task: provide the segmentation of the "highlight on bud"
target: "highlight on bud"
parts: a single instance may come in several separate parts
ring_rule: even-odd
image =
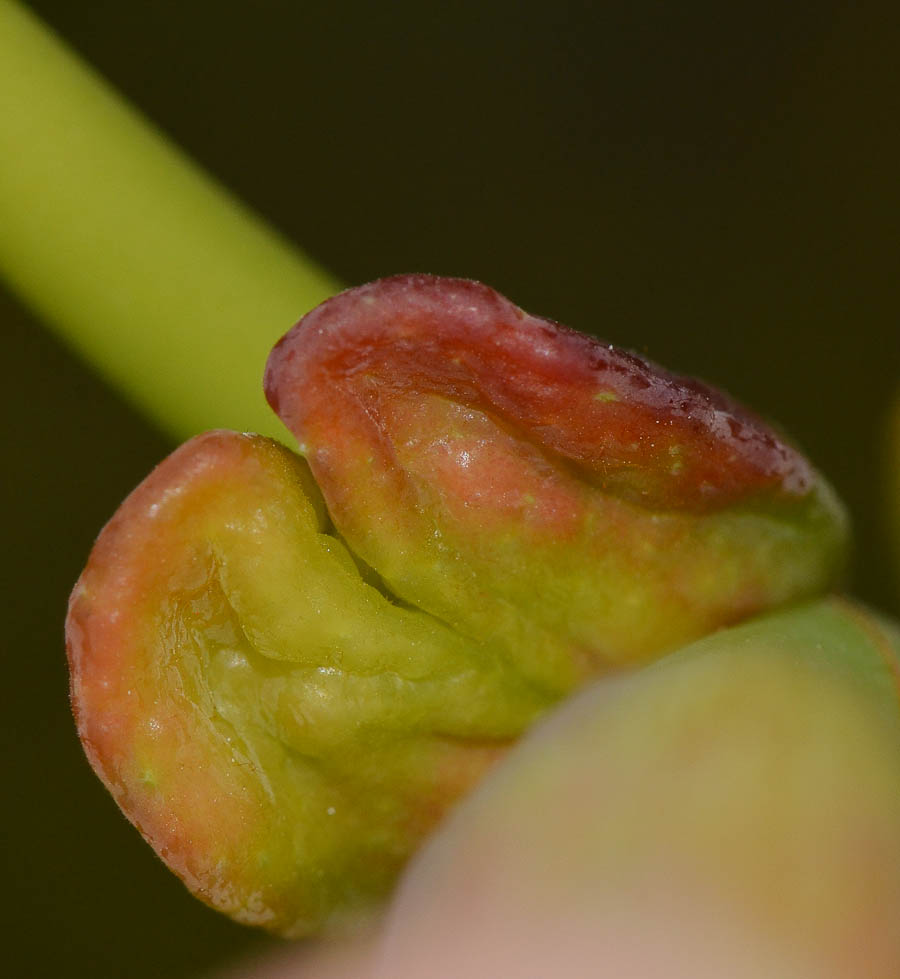
[[[346,292],[313,311],[275,347],[265,376],[268,398],[297,435],[309,463],[270,439],[221,431],[196,437],[167,458],[129,497],[101,534],[71,598],[67,629],[74,709],[87,756],[120,805],[159,854],[199,897],[236,918],[289,936],[365,915],[388,890],[408,856],[443,814],[537,717],[586,678],[642,661],[753,613],[822,591],[839,569],[846,531],[843,512],[827,485],[801,456],[755,416],[706,387],[547,321],[529,317],[487,287],[458,280],[409,275]]]
[[[298,439],[339,531],[352,549],[377,569],[394,593],[472,636],[492,635],[533,681],[562,692],[597,670],[645,659],[772,606],[816,594],[833,582],[846,546],[846,520],[832,491],[801,454],[755,416],[719,392],[551,321],[530,316],[482,283],[416,275],[391,278],[347,291],[316,308],[279,342],[270,357],[264,384],[269,401]]]

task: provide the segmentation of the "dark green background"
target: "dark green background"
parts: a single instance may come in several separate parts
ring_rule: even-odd
[[[525,307],[650,354],[665,365],[712,379],[784,425],[832,478],[850,506],[859,532],[852,585],[865,599],[896,610],[881,526],[880,440],[888,400],[900,376],[898,6],[895,2],[614,0],[610,2],[305,3],[295,2],[86,2],[38,0],[30,5],[203,163],[348,284],[406,270],[480,277]],[[97,531],[124,495],[171,446],[58,344],[7,293],[0,293],[5,473],[3,482],[4,705],[0,718],[4,797],[0,836],[4,945],[16,975],[133,977],[198,975],[257,940],[189,899],[117,812],[83,762],[67,710],[62,631],[66,597]]]

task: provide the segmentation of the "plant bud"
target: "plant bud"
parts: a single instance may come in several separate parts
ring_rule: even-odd
[[[830,488],[799,453],[749,411],[697,381],[677,377],[641,358],[525,312],[479,282],[404,275],[350,290],[320,305],[283,338],[270,356],[265,383],[270,403],[297,437],[339,531],[354,552],[376,568],[394,594],[474,637],[490,636],[534,683],[562,692],[598,670],[638,662],[765,609],[820,592],[830,584],[842,562],[846,533],[844,513]]]
[[[160,855],[199,897],[235,918],[292,936],[314,930],[336,912],[359,914],[386,891],[409,852],[446,808],[550,701],[531,690],[503,660],[429,616],[400,606],[367,582],[345,546],[328,532],[324,510],[302,460],[270,439],[213,431],[188,442],[162,463],[124,503],[101,535],[70,601],[67,629],[73,704],[86,754],[120,806]]]
[[[534,719],[586,678],[652,656],[740,617],[826,588],[841,561],[846,521],[830,489],[800,455],[751,414],[699,383],[676,378],[636,357],[521,312],[484,285],[416,276],[389,280],[343,294],[314,311],[277,346],[267,371],[267,395],[298,434],[311,465],[270,439],[219,431],[194,438],[161,464],[127,500],[104,530],[71,599],[67,630],[74,707],[87,756],[128,817],[195,894],[239,920],[295,936],[364,915],[388,890],[405,860],[452,802],[478,779]]]

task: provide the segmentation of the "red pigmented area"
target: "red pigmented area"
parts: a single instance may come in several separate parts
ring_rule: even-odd
[[[101,533],[71,597],[66,625],[72,703],[80,736],[89,761],[123,811],[161,857],[199,898],[240,920],[292,937],[310,932],[335,912],[364,910],[389,887],[404,859],[447,809],[508,747],[508,738],[482,742],[421,733],[413,706],[408,739],[398,738],[395,726],[406,710],[402,692],[389,716],[390,747],[361,735],[352,671],[347,674],[346,723],[300,751],[279,737],[279,715],[303,718],[303,686],[277,683],[268,707],[253,680],[266,672],[265,655],[254,649],[222,584],[229,563],[245,560],[255,575],[268,571],[234,543],[252,537],[305,495],[301,459],[267,438],[220,431],[195,437],[162,462],[125,501]],[[288,658],[272,664],[273,674],[288,680]],[[319,639],[307,652],[335,653]],[[284,548],[304,543],[284,535]],[[223,688],[224,669],[237,671]],[[308,674],[309,663],[302,663],[298,677]]]
[[[651,362],[551,321],[527,314],[493,290],[477,282],[421,275],[387,278],[342,293],[309,313],[275,346],[267,366],[265,385],[268,401],[300,441],[324,490],[340,497],[338,470],[363,457],[381,476],[397,469],[396,421],[408,400],[433,395],[487,414],[501,428],[536,447],[556,464],[567,465],[598,488],[650,509],[707,512],[759,497],[792,499],[806,495],[814,481],[809,464],[751,412],[700,382],[671,374]],[[405,492],[401,480],[393,490]]]
[[[214,562],[204,542],[205,531],[222,506],[234,506],[234,493],[267,480],[254,439],[228,432],[211,432],[192,440],[166,459],[126,500],[102,532],[71,597],[66,626],[72,702],[80,737],[89,760],[120,806],[167,864],[204,900],[245,920],[258,920],[250,900],[257,886],[252,865],[254,840],[271,819],[260,782],[238,745],[223,733],[201,675],[201,662],[181,658],[176,649],[189,643],[185,631],[191,615],[222,615],[210,593],[216,586]]]

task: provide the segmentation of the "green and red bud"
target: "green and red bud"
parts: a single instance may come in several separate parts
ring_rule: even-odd
[[[650,362],[544,319],[530,316],[484,284],[426,276],[405,276],[379,281],[341,294],[312,311],[278,344],[269,359],[265,384],[269,401],[298,439],[342,538],[379,573],[396,595],[475,637],[491,637],[535,684],[561,693],[604,668],[638,662],[765,609],[819,593],[833,582],[846,542],[845,516],[829,487],[798,452],[747,410],[701,383],[671,375]]]
[[[203,899],[240,920],[289,934],[311,931],[336,912],[359,913],[384,893],[410,851],[445,810],[549,702],[532,691],[500,658],[427,615],[399,606],[366,581],[343,543],[327,533],[327,521],[304,461],[268,438],[214,431],[193,439],[164,461],[125,502],[103,531],[72,597],[67,625],[74,706],[86,754],[122,808],[171,868]]]
[[[310,464],[271,440],[228,432],[210,432],[182,446],[138,487],[103,530],[71,599],[67,630],[74,710],[88,757],[123,809],[161,856],[198,896],[236,918],[292,936],[365,913],[385,894],[411,852],[441,816],[539,715],[586,678],[650,658],[750,614],[817,593],[832,583],[847,536],[844,516],[829,487],[793,448],[725,396],[550,322],[529,317],[491,290],[471,282],[415,276],[387,280],[344,293],[310,313],[273,351],[265,381],[269,399],[298,437]]]

